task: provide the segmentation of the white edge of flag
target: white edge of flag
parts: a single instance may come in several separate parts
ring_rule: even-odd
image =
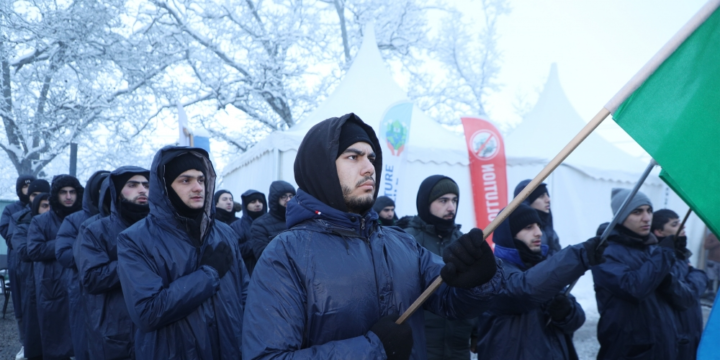
[[[622,103],[649,78],[662,63],[692,34],[699,26],[703,24],[720,5],[720,0],[710,0],[650,59],[610,100],[604,107],[614,114]]]

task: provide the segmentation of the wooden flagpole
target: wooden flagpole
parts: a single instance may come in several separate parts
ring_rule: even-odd
[[[506,208],[501,211],[498,215],[483,231],[484,237],[487,238],[529,195],[533,191],[580,145],[610,114],[609,110],[602,108],[593,118],[540,172],[510,203]],[[439,275],[418,298],[409,307],[395,323],[401,324],[423,305],[422,304],[439,288],[442,283],[442,279]]]

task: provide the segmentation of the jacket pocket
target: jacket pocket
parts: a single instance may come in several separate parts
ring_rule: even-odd
[[[43,301],[51,301],[56,300],[63,297],[66,293],[63,285],[61,279],[46,278],[41,280],[40,285],[40,289],[41,293],[37,296]]]
[[[125,336],[121,337],[115,336],[103,336],[103,347],[104,359],[108,360],[112,360],[131,359],[132,349],[132,343]]]

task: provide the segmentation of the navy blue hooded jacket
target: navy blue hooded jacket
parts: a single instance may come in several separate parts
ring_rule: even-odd
[[[98,207],[99,192],[102,180],[109,172],[103,170],[93,173],[86,184],[87,192],[83,198],[82,210],[69,215],[63,221],[58,231],[55,243],[55,253],[58,262],[67,269],[64,281],[68,292],[70,325],[73,343],[74,352],[76,360],[82,360],[89,359],[87,352],[88,344],[85,328],[85,314],[77,268],[73,252],[73,246],[79,232],[80,225],[86,220],[99,212]]]
[[[255,266],[257,259],[254,254],[251,241],[251,227],[254,220],[250,215],[247,209],[248,202],[249,197],[257,194],[261,195],[264,203],[263,210],[262,209],[263,215],[267,212],[267,201],[265,201],[265,195],[259,191],[250,189],[246,191],[241,195],[242,209],[243,214],[241,218],[230,225],[232,229],[236,232],[239,238],[239,243],[240,249],[244,262],[249,274],[251,275]]]
[[[118,261],[117,270],[130,317],[137,328],[135,339],[135,353],[137,359],[239,359],[241,355],[243,310],[246,296],[248,279],[236,240],[237,236],[229,226],[213,219],[215,173],[206,151],[198,148],[166,146],[157,152],[151,168],[149,196],[150,214],[118,235]],[[206,165],[206,181],[204,214],[201,223],[201,245],[190,237],[181,218],[172,205],[165,187],[164,173],[165,165],[174,158],[189,152],[201,157]],[[219,278],[216,270],[206,265],[199,265],[204,252],[210,247],[216,248],[220,242],[224,242],[231,248],[235,260],[223,278]]]
[[[542,232],[542,244],[548,245],[548,255],[552,255],[562,249],[558,236],[554,229],[552,211],[545,213],[536,209],[544,224],[539,224]],[[514,196],[517,196],[532,180],[524,180],[517,185],[514,191]],[[530,203],[527,199],[523,202],[530,206]]]
[[[35,262],[34,269],[37,298],[37,306],[43,345],[43,357],[48,358],[73,356],[73,347],[70,329],[68,295],[64,280],[66,276],[65,272],[70,270],[65,268],[56,260],[55,251],[56,236],[62,222],[69,212],[78,208],[83,199],[83,188],[74,177],[67,175],[61,175],[53,179],[49,201],[51,205],[51,210],[33,218],[28,230],[27,241],[27,249],[29,257]],[[75,205],[71,208],[63,208],[58,199],[60,189],[67,186],[74,187],[77,195]]]
[[[289,230],[277,235],[266,248],[255,269],[251,282],[245,316],[243,339],[243,357],[247,359],[385,359],[386,355],[381,340],[369,329],[383,316],[402,313],[440,273],[443,263],[441,258],[420,246],[412,237],[398,228],[377,226],[377,212],[370,210],[363,216],[347,212],[335,165],[341,126],[351,118],[366,130],[376,150],[375,171],[377,178],[381,178],[382,156],[379,143],[372,129],[352,113],[341,118],[329,119],[314,126],[302,141],[295,164],[295,178],[300,188],[288,205],[286,217]],[[444,284],[424,303],[423,308],[450,318],[471,318],[480,315],[484,307],[502,287],[502,269],[498,269],[496,275],[484,285],[470,289],[453,288]],[[423,311],[418,311],[406,321],[412,328],[413,344],[412,359],[426,359]]]
[[[30,175],[23,175],[18,177],[16,184],[16,194],[21,199],[8,205],[4,208],[1,216],[0,217],[0,234],[6,242],[9,249],[12,249],[11,239],[12,233],[9,226],[11,221],[12,215],[29,206],[29,200],[26,198],[31,194],[23,195],[22,192],[22,187],[36,178]]]
[[[589,268],[587,255],[582,245],[569,246],[528,269],[522,260],[513,240],[508,219],[505,219],[493,234],[495,245],[495,256],[502,260],[505,278],[508,285],[522,289],[513,293],[504,293],[498,296],[492,306],[478,321],[478,340],[476,348],[479,359],[578,359],[571,336],[585,322],[585,315],[581,306],[570,296],[572,307],[570,314],[564,320],[547,322],[551,318],[547,311],[547,307],[556,295],[570,283],[578,278]],[[543,255],[547,255],[547,245],[542,245]]]
[[[592,268],[598,309],[600,314],[597,335],[601,347],[597,359],[678,359],[678,332],[675,325],[673,309],[665,297],[676,290],[668,289],[662,293],[659,289],[660,285],[670,273],[675,262],[674,250],[656,245],[657,239],[651,233],[646,241],[620,232],[616,226],[608,237],[608,246],[604,252],[605,262]]]
[[[22,300],[20,307],[15,309],[22,314],[21,329],[24,333],[23,340],[24,354],[25,358],[33,358],[43,356],[40,326],[37,310],[37,300],[36,287],[34,273],[34,264],[27,253],[27,234],[29,226],[33,217],[37,215],[39,206],[43,199],[47,200],[49,194],[43,193],[38,195],[33,203],[36,206],[32,208],[26,208],[13,214],[13,222],[14,226],[12,240],[15,251],[19,262],[17,269],[17,279]]]
[[[252,248],[255,259],[259,259],[262,253],[271,240],[278,234],[287,229],[286,222],[286,207],[282,207],[279,203],[280,196],[287,193],[296,194],[295,188],[287,182],[283,181],[273,181],[269,190],[269,205],[268,203],[269,212],[259,217],[253,221],[250,230],[250,244]]]

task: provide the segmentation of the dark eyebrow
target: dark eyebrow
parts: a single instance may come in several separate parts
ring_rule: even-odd
[[[134,184],[147,184],[150,182],[146,181],[140,181],[128,180],[127,183]]]
[[[347,148],[343,153],[343,154],[348,153],[352,153],[356,155],[362,156],[365,155],[365,152],[354,148]]]

